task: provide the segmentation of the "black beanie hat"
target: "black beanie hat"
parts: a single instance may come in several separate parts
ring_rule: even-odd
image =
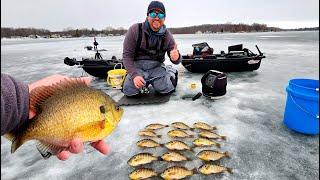
[[[148,8],[147,15],[149,14],[151,10],[158,9],[164,13],[165,15],[166,11],[165,13],[165,8],[162,2],[158,1],[153,1],[149,4]]]

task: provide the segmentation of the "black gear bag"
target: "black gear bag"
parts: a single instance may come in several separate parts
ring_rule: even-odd
[[[227,78],[226,74],[223,74],[225,73],[214,70],[209,70],[208,72],[204,74],[205,75],[201,78],[202,88],[202,92],[204,96],[211,98],[213,98],[222,96],[226,94]]]

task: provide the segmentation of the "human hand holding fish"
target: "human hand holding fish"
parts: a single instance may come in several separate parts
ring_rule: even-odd
[[[52,75],[32,83],[28,85],[29,89],[29,93],[34,89],[38,87],[45,86],[50,86],[65,80],[71,80],[76,78],[71,78],[67,76],[56,74],[57,75]],[[77,154],[83,151],[84,145],[80,138],[74,138],[70,143],[68,150],[64,150],[58,154],[57,153],[57,158],[64,161],[68,159],[71,154],[72,153]],[[97,141],[90,143],[92,144],[90,145],[103,154],[108,154],[109,150],[109,148],[106,143],[102,140]],[[90,85],[92,78],[90,77],[82,77],[79,79],[85,82],[85,84]],[[30,109],[29,112],[29,119],[32,119],[36,114],[35,110]]]

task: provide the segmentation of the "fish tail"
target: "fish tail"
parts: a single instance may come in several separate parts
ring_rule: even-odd
[[[199,173],[197,169],[198,168],[193,168],[195,169],[192,169],[193,174],[198,174]]]
[[[159,157],[158,155],[157,160],[158,161],[163,161],[163,160],[160,155]]]
[[[194,147],[191,147],[190,150],[193,154],[195,151],[194,152]]]
[[[219,137],[223,140],[226,140],[226,136],[221,136]]]
[[[227,150],[225,153],[224,151],[224,155],[229,158],[230,158],[230,154]]]
[[[233,172],[232,173],[232,168],[226,168],[226,171],[232,174]]]

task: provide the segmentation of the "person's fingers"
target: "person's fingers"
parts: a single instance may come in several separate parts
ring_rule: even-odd
[[[135,78],[134,82],[134,86],[138,89],[139,87],[138,82]]]
[[[145,80],[141,77],[141,80],[144,86],[145,83]]]
[[[139,88],[139,87],[137,83],[134,83],[134,85],[138,90]]]
[[[58,155],[57,153],[57,158],[60,160],[64,161],[68,159],[70,155],[70,152],[66,151],[64,151],[60,152]]]
[[[138,88],[141,88],[143,85],[142,86],[141,82],[138,82],[137,84]]]
[[[94,148],[100,152],[105,155],[109,153],[110,149],[108,145],[102,140],[99,140],[99,141],[91,143],[91,144]]]
[[[82,152],[83,148],[83,144],[81,140],[78,138],[76,138],[72,140],[69,147],[69,151],[72,153],[76,153],[75,154]]]
[[[145,82],[144,81],[143,79],[139,79],[140,85],[142,85],[143,86]]]

